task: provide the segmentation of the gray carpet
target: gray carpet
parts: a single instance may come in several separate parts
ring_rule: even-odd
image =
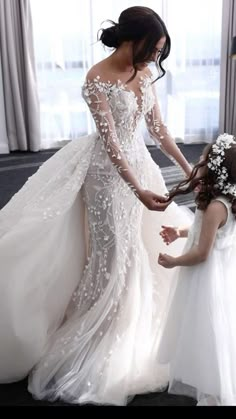
[[[51,156],[56,150],[49,150],[38,153],[28,153],[14,152],[7,156],[0,155],[0,208],[2,208],[10,199],[23,185],[26,182],[27,178],[36,172],[39,166]],[[45,401],[39,401],[33,400],[31,396],[27,391],[27,379],[20,382],[6,385],[0,385],[0,406],[69,406],[61,402],[50,403]],[[169,395],[167,391],[160,393],[155,393],[140,395],[136,396],[129,404],[129,406],[195,406],[196,401],[188,397]],[[169,189],[180,180],[182,179],[182,173],[180,169],[172,164],[161,152],[154,147],[150,147],[149,150],[154,160],[161,168],[166,184]],[[204,145],[198,145],[180,146],[188,161],[194,163],[198,160]],[[178,198],[177,203],[187,205],[194,210],[194,204],[192,196]]]

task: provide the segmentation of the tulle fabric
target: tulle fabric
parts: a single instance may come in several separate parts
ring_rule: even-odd
[[[136,394],[165,390],[168,384],[168,367],[158,364],[156,357],[172,276],[172,272],[167,272],[157,264],[158,252],[165,250],[165,246],[161,243],[159,235],[161,225],[173,223],[173,219],[181,224],[191,222],[192,214],[187,209],[179,209],[176,204],[171,205],[165,213],[149,213],[138,201],[136,214],[132,212],[135,203],[129,194],[125,207],[131,210],[130,219],[120,219],[125,230],[130,230],[131,242],[126,250],[128,258],[128,263],[122,255],[124,265],[119,266],[119,246],[116,242],[116,252],[111,261],[109,282],[101,296],[98,292],[94,301],[87,301],[83,304],[91,279],[99,267],[92,265],[93,275],[89,275],[91,266],[86,269],[76,292],[75,302],[70,303],[68,319],[62,327],[51,338],[43,356],[30,375],[29,389],[35,398],[54,400],[58,398],[77,404],[90,403],[101,404],[124,405]],[[149,186],[160,193],[166,193],[166,189],[158,167],[148,156],[150,181],[156,179]],[[94,188],[94,183],[88,175],[85,181],[85,188]],[[180,253],[183,242],[171,247],[174,253]],[[98,285],[91,285],[98,288],[103,281],[103,274],[96,278]],[[95,196],[90,189],[89,197]],[[113,205],[116,206],[116,201],[113,195]],[[86,205],[92,205],[91,198]],[[105,255],[101,255],[100,264]],[[135,215],[136,224],[132,222]],[[125,272],[121,269],[126,265]],[[81,302],[78,304],[78,294]],[[116,196],[120,200],[120,193]]]
[[[165,320],[165,325],[158,353],[158,361],[169,365],[170,371],[169,393],[183,394],[196,398],[199,406],[236,405],[236,345],[235,326],[236,310],[235,306],[236,288],[234,263],[236,255],[235,234],[235,220],[230,208],[230,204],[222,198],[228,210],[228,220],[225,226],[218,231],[215,245],[207,261],[193,267],[180,268],[178,278],[170,296],[168,314]],[[199,237],[202,216],[201,212],[197,211],[195,222],[185,249],[188,250]]]
[[[122,276],[114,253],[111,265],[109,282],[102,296],[98,295],[91,305],[83,304],[78,308],[73,302],[73,292],[89,281],[96,281],[96,270],[91,280],[86,277],[88,250],[88,222],[83,192],[86,182],[89,188],[88,169],[90,158],[96,144],[96,136],[92,135],[70,144],[45,163],[1,213],[1,228],[2,236],[0,241],[1,277],[0,286],[1,292],[0,317],[1,326],[0,371],[0,382],[11,382],[24,378],[36,364],[30,376],[29,389],[36,398],[55,399],[59,397],[73,403],[126,404],[130,395],[166,388],[168,381],[168,368],[159,365],[155,361],[172,275],[157,264],[158,252],[166,250],[159,237],[159,232],[162,224],[190,222],[191,214],[173,203],[164,213],[152,213],[144,208],[133,194],[127,196],[131,210],[137,202],[137,219],[121,219],[121,223],[128,229],[133,222],[136,242],[128,250],[129,261]],[[147,152],[148,186],[159,193],[165,193],[166,189],[160,171]],[[181,250],[182,242],[172,248],[178,254]],[[82,171],[81,160],[86,161]]]

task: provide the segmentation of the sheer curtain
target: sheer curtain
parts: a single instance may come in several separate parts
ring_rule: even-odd
[[[2,70],[1,53],[0,56],[0,110],[1,108],[0,115],[0,154],[8,154],[10,150],[9,151],[9,146],[7,133],[6,120],[5,109],[4,96],[3,81],[2,74]]]
[[[168,28],[172,38],[172,50],[167,65],[169,77],[166,81],[166,96],[164,91],[162,96],[165,101],[166,121],[173,135],[186,143],[197,142],[211,142],[218,132],[219,122],[220,65],[222,12],[222,0],[167,0],[167,19]]]
[[[97,32],[106,19],[117,21],[120,12],[129,6],[144,5],[144,1],[119,0],[119,2],[110,0],[87,0],[83,2],[83,8],[79,0],[31,0],[33,20],[38,83],[41,107],[41,122],[42,148],[55,147],[92,131],[94,127],[86,106],[81,96],[81,87],[89,67],[109,54],[97,40]],[[166,76],[156,84],[163,117],[176,140],[187,143],[198,142],[211,142],[218,131],[220,74],[220,57],[222,0],[145,0],[145,6],[153,8],[166,22],[172,41],[172,51],[165,65],[167,72]],[[151,143],[147,135],[146,142]]]
[[[41,110],[41,128],[42,148],[56,147],[64,144],[64,140],[72,140],[91,131],[91,120],[88,116],[87,107],[81,97],[81,87],[87,71],[93,62],[93,35],[91,11],[91,3],[87,0],[82,2],[77,0],[31,0],[31,7],[34,26],[34,37],[38,84]]]

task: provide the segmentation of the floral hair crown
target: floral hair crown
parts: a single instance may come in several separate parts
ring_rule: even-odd
[[[236,198],[236,184],[233,184],[227,181],[229,175],[226,167],[224,167],[223,163],[225,159],[225,150],[230,149],[232,145],[236,145],[235,136],[224,133],[226,134],[221,135],[217,138],[216,143],[212,146],[212,150],[209,156],[209,161],[207,165],[210,170],[216,173],[217,176],[218,188],[222,193],[222,194],[226,195],[230,194]]]

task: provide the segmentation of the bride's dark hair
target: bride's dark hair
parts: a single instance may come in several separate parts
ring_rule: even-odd
[[[157,58],[155,63],[159,75],[155,81],[164,76],[165,71],[161,63],[169,56],[171,45],[171,40],[165,25],[161,18],[151,8],[139,6],[135,6],[126,9],[121,13],[118,22],[109,21],[113,26],[109,27],[105,29],[101,29],[102,33],[98,37],[105,46],[116,49],[125,41],[133,41],[133,61],[134,73],[129,80],[129,82],[134,79],[137,73],[137,64],[149,61],[154,53],[156,44],[162,37],[166,37],[166,41],[164,46]],[[144,42],[140,48],[140,41]]]

